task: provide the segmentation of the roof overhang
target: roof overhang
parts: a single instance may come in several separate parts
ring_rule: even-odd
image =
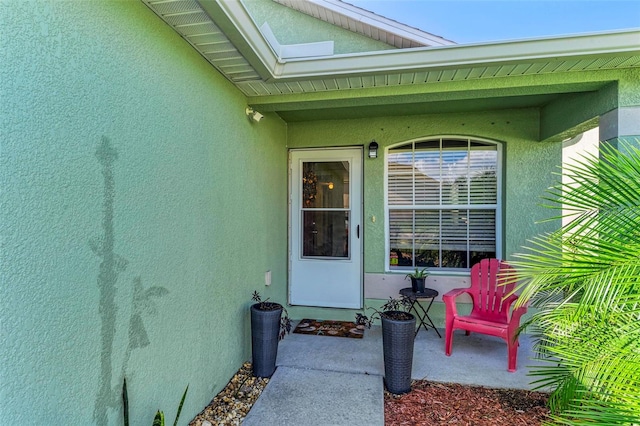
[[[404,72],[416,72],[426,70],[440,70],[486,66],[514,65],[544,61],[553,62],[563,59],[579,59],[623,54],[631,56],[640,55],[640,30],[624,31],[513,41],[467,45],[438,46],[336,55],[330,57],[281,59],[277,56],[242,2],[238,0],[200,0],[201,6],[225,32],[266,82],[322,78],[334,78]]]
[[[287,122],[297,121],[453,112],[483,111],[508,108],[535,108],[543,116],[553,116],[552,112],[564,111],[577,105],[597,103],[604,108],[616,107],[608,100],[615,99],[617,80],[607,71],[619,69],[638,69],[640,65],[640,29],[489,43],[401,48],[370,52],[303,57],[279,53],[296,49],[274,49],[275,42],[267,39],[241,0],[141,0],[180,35],[247,97],[247,103],[265,112],[276,113]],[[583,123],[593,123],[592,118],[603,112],[592,108],[577,108],[587,111],[565,120],[573,130]],[[564,130],[547,124],[541,133],[543,139],[564,137]],[[339,0],[300,0],[303,4],[321,3],[326,9]],[[354,11],[349,11],[352,23],[358,19]],[[289,3],[295,0],[273,0],[279,3]],[[399,29],[384,27],[390,33]],[[367,21],[370,26],[381,24]]]

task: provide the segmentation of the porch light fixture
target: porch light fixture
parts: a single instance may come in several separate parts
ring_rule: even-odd
[[[369,145],[369,155],[368,153],[369,158],[377,158],[378,145],[377,142],[376,143],[374,139]]]
[[[249,118],[251,120],[257,123],[261,121],[264,117],[264,115],[262,114],[250,107],[246,107],[245,112],[245,113]]]

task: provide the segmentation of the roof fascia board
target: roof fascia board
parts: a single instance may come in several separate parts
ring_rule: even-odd
[[[504,65],[543,60],[550,61],[571,58],[578,59],[592,56],[613,55],[640,55],[640,30],[580,35],[576,36],[516,41],[487,44],[443,46],[371,52],[357,54],[341,55],[321,59],[291,60],[283,64],[279,73],[273,76],[276,80],[357,75],[378,74],[392,72],[414,72],[427,69],[432,70],[488,65]]]

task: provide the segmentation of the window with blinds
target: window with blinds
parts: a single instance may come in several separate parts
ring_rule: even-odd
[[[464,138],[438,138],[423,141],[413,142],[390,148],[386,156],[387,176],[386,195],[389,251],[388,266],[391,271],[423,267],[460,270],[467,269],[484,258],[496,257],[496,243],[499,224],[499,196],[500,144]]]

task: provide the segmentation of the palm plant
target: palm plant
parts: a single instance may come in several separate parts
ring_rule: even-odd
[[[550,406],[553,420],[559,424],[640,424],[640,149],[621,143],[621,151],[607,145],[600,149],[599,157],[586,155],[563,171],[573,182],[552,186],[544,198],[547,207],[564,211],[572,221],[558,230],[535,238],[526,252],[514,256],[519,260],[511,263],[518,268],[521,294],[518,305],[528,303],[539,310],[524,326],[530,326],[537,339],[536,352],[541,359],[549,362],[532,370],[538,386],[551,388]],[[562,217],[562,213],[552,219],[557,220]]]

